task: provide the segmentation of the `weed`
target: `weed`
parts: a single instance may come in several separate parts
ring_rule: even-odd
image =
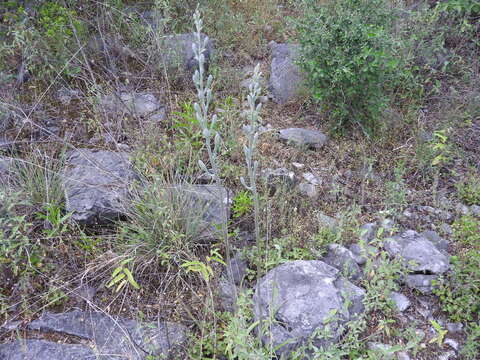
[[[200,209],[192,209],[191,199],[188,192],[176,191],[175,187],[158,177],[153,182],[133,195],[133,201],[128,210],[128,222],[120,222],[120,245],[129,257],[134,256],[134,269],[162,266],[177,266],[195,257],[194,252],[200,241],[204,226],[201,222],[202,213]]]
[[[189,142],[191,146],[194,150],[200,150],[203,145],[201,128],[200,127],[198,120],[195,115],[195,111],[192,103],[184,102],[181,106],[182,110],[173,113],[174,117],[172,127],[173,130],[175,130],[175,135],[180,138],[182,143]]]
[[[7,194],[4,190],[0,190],[1,213],[0,218],[0,263],[8,268],[15,277],[29,274],[33,270],[42,268],[43,253],[40,245],[37,240],[32,240],[27,236],[31,230],[32,224],[28,222],[26,215],[19,215],[15,207],[26,203],[20,199],[19,194]]]
[[[460,199],[465,203],[469,205],[480,205],[480,177],[474,173],[470,173],[466,177],[456,184],[457,191]]]
[[[466,360],[475,360],[480,352],[480,324],[471,323],[467,329],[467,337],[466,341],[461,350],[461,354],[465,357]]]
[[[121,260],[119,266],[114,269],[111,274],[111,280],[106,284],[107,289],[116,285],[115,292],[118,292],[128,284],[134,288],[138,290],[140,289],[140,285],[136,281],[130,269],[126,265],[131,262],[132,262],[133,258],[129,258]]]
[[[430,343],[436,342],[438,346],[438,347],[442,347],[445,336],[448,332],[448,330],[444,329],[437,321],[433,320],[430,321],[437,334],[436,336],[429,340]]]
[[[479,306],[478,299],[480,295],[480,220],[474,218],[470,216],[465,216],[455,222],[453,226],[455,238],[461,247],[458,255],[451,257],[453,269],[445,279],[438,284],[440,286],[433,291],[439,297],[444,309],[453,321],[477,321]]]
[[[243,216],[249,213],[251,210],[253,206],[253,200],[248,191],[242,191],[236,195],[233,199],[233,204],[232,209],[234,218],[238,218]]]
[[[16,180],[20,189],[28,195],[30,204],[36,206],[44,206],[46,203],[53,207],[60,207],[64,201],[63,179],[61,174],[63,170],[64,161],[62,156],[57,160],[42,150],[38,149],[30,153],[28,160],[18,160],[14,161],[14,166],[16,175]]]

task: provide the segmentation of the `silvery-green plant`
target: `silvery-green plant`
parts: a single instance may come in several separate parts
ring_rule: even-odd
[[[220,135],[214,128],[217,121],[217,115],[209,116],[209,107],[213,98],[212,89],[213,76],[210,74],[205,82],[205,56],[206,46],[209,40],[206,35],[202,40],[202,33],[203,23],[198,8],[193,16],[195,25],[195,32],[196,42],[192,46],[198,66],[193,76],[193,81],[197,91],[198,102],[194,103],[195,116],[201,128],[203,137],[205,142],[211,168],[209,170],[202,160],[199,160],[199,167],[214,179],[217,184],[219,184],[220,178],[219,179],[218,152],[221,141]]]
[[[249,125],[247,128],[247,143],[244,147],[244,151],[248,177],[248,184],[244,177],[240,178],[242,185],[251,192],[254,203],[255,236],[257,244],[258,250],[261,251],[263,247],[260,235],[260,206],[257,185],[258,161],[254,159],[255,157],[255,151],[258,140],[259,134],[261,103],[257,104],[257,100],[261,93],[260,79],[262,74],[258,63],[254,70],[254,73],[249,86],[249,94],[247,95],[248,111],[247,117],[249,121]]]

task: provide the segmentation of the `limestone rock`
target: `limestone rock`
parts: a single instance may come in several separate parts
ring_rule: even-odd
[[[269,85],[270,92],[272,93],[274,101],[280,104],[284,104],[300,95],[302,87],[304,81],[304,77],[299,68],[295,63],[295,62],[299,55],[299,45],[295,44],[285,44],[272,41],[269,45],[272,54],[272,58]]]
[[[280,138],[288,143],[292,143],[298,146],[316,149],[319,149],[324,146],[328,139],[328,137],[320,131],[301,128],[289,128],[280,130],[279,135]]]
[[[404,295],[400,293],[396,292],[392,292],[390,295],[390,299],[394,302],[396,309],[400,312],[402,312],[406,310],[410,307],[411,303],[409,299]]]
[[[186,341],[186,330],[183,325],[165,322],[141,324],[135,321],[98,312],[86,312],[76,310],[66,313],[45,313],[38,319],[33,321],[28,325],[28,329],[46,332],[57,332],[75,336],[92,341],[98,354],[112,354],[104,359],[118,359],[126,358],[134,360],[145,360],[145,354],[141,349],[147,349],[155,356],[165,356]]]
[[[86,360],[95,359],[96,355],[91,349],[84,345],[70,344],[64,344],[52,342],[44,340],[30,339],[23,339],[8,343],[0,344],[0,359],[11,360],[28,360],[32,359],[39,360]],[[113,359],[113,357],[109,357],[109,359]],[[103,359],[107,360],[104,356]]]
[[[443,274],[450,268],[450,264],[448,256],[438,249],[433,242],[429,240],[424,236],[420,235],[414,231],[406,231],[401,236],[397,236],[385,240],[384,246],[386,250],[390,255],[401,259],[406,263],[409,270],[416,273],[439,274]]]
[[[116,94],[117,93],[106,95],[100,98],[99,103],[100,110],[110,117],[116,117],[124,115],[129,115],[136,116],[158,122],[164,119],[166,115],[165,106],[161,104],[157,98],[152,94],[143,92],[139,93],[131,92],[123,92]]]
[[[270,328],[270,333],[262,335],[262,341],[276,347],[287,342],[276,351],[278,356],[288,356],[291,351],[311,337],[313,332],[326,326],[327,321],[332,334],[330,339],[319,338],[311,339],[316,346],[323,346],[336,341],[341,334],[340,325],[349,320],[353,319],[364,310],[362,302],[365,291],[341,277],[339,271],[321,261],[307,261],[299,260],[285,263],[269,271],[257,284],[254,297],[255,315],[256,320],[267,319],[272,313],[275,320]],[[336,317],[331,319],[332,312],[336,312]],[[348,297],[348,308],[344,296]]]
[[[128,188],[137,177],[128,159],[128,153],[85,149],[79,149],[69,153],[67,167],[63,174],[66,202],[66,211],[73,213],[71,219],[83,224],[105,223],[116,219],[124,215],[128,200]]]
[[[200,238],[210,240],[217,239],[221,233],[221,227],[228,222],[230,215],[231,197],[228,189],[214,185],[191,185],[186,184],[171,187],[166,190],[167,201],[174,201],[180,204],[182,216],[189,221],[191,226],[196,226]]]
[[[328,247],[328,252],[323,261],[329,265],[333,266],[339,270],[348,278],[355,281],[362,277],[362,272],[359,266],[355,260],[354,254],[348,249],[340,245],[336,244],[330,244]]]

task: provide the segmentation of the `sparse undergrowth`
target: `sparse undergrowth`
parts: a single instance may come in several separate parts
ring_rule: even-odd
[[[360,224],[392,218],[399,229],[436,230],[450,240],[452,270],[437,283],[438,287],[427,299],[440,299],[439,313],[466,326],[456,338],[462,346],[457,359],[475,359],[479,352],[480,220],[472,214],[480,202],[480,182],[478,149],[480,145],[478,7],[474,0],[421,3],[412,6],[385,0],[345,0],[334,2],[258,0],[244,1],[224,0],[202,1],[198,1],[156,0],[151,4],[120,0],[86,1],[65,0],[21,6],[17,0],[0,9],[0,277],[0,321],[28,321],[45,311],[59,312],[78,307],[147,321],[169,319],[190,326],[192,339],[186,351],[190,359],[272,359],[276,350],[258,335],[261,322],[255,322],[254,287],[261,277],[276,267],[297,260],[320,260],[332,245],[350,246],[358,241]],[[306,342],[288,359],[357,359],[382,359],[404,350],[417,359],[437,357],[446,351],[444,323],[423,321],[410,311],[415,320],[406,324],[387,296],[393,291],[403,291],[414,301],[418,295],[399,285],[407,270],[383,251],[382,227],[372,244],[378,250],[364,264],[364,278],[355,283],[365,289],[365,313],[345,325],[337,344],[322,347]],[[68,152],[80,148],[128,151],[139,175],[129,189],[129,203],[120,219],[105,226],[78,226],[65,211],[64,169]],[[266,80],[269,74],[268,41],[300,43],[302,54],[299,65],[306,71],[314,101],[296,101],[280,106],[269,101]],[[207,230],[216,236],[205,236],[204,208],[192,208],[191,188],[207,184],[228,188],[232,207],[227,223]],[[274,131],[287,127],[326,128],[330,126],[342,133],[320,149],[298,148],[279,142]],[[224,312],[219,288],[226,264],[236,253],[241,253],[248,269],[241,289],[234,290],[234,313]],[[194,12],[194,49],[185,67],[172,72],[163,56],[171,34],[191,31]],[[142,99],[157,99],[167,115],[153,120],[134,106],[109,114],[103,101],[109,93],[113,99],[132,93],[149,95]],[[269,184],[262,170],[282,167],[295,172],[296,179]],[[313,173],[316,178],[312,197],[299,191],[298,183],[311,181]],[[408,215],[417,206],[432,207],[431,217]],[[215,51],[209,55],[201,31],[214,40]],[[17,331],[1,329],[1,343],[16,337]],[[463,204],[471,214],[462,216],[455,212]],[[389,344],[390,348],[372,348],[371,342]],[[94,288],[92,298],[81,291]],[[280,321],[273,315],[265,323]],[[433,327],[434,336],[423,332]]]

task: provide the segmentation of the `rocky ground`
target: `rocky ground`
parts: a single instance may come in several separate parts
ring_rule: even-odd
[[[480,227],[480,97],[478,90],[478,63],[474,83],[456,87],[446,78],[443,99],[432,96],[413,111],[393,106],[385,115],[386,129],[376,138],[368,139],[353,130],[344,137],[328,133],[328,120],[309,99],[304,76],[297,64],[299,47],[287,25],[277,29],[283,18],[301,13],[295,6],[272,1],[252,3],[258,16],[275,24],[257,24],[254,15],[246,28],[255,34],[253,40],[239,39],[230,47],[214,24],[208,22],[202,38],[209,71],[215,76],[212,112],[218,115],[218,132],[222,135],[220,183],[196,165],[198,160],[208,160],[192,102],[197,102],[190,78],[197,65],[194,53],[195,33],[167,33],[154,54],[128,42],[126,33],[93,34],[80,50],[80,75],[67,81],[60,76],[45,85],[33,69],[28,72],[11,64],[23,64],[14,53],[1,73],[0,180],[2,196],[0,230],[0,359],[258,359],[476,359],[461,350],[480,340],[470,334],[478,321],[478,304],[470,320],[456,315],[441,284],[459,271],[458,259],[470,250],[478,251]],[[265,249],[259,256],[252,199],[239,179],[246,174],[243,148],[249,133],[247,94],[257,62],[262,70],[261,117],[258,146],[261,234]],[[143,32],[155,31],[157,24],[150,8],[127,6],[121,11],[140,17]],[[243,358],[224,344],[242,345],[246,338],[254,344]],[[237,329],[238,340],[232,340],[232,324],[245,318],[245,327]],[[231,6],[246,18],[252,10],[242,3]],[[472,276],[472,296],[478,295],[478,272]],[[461,242],[467,232],[477,242]],[[258,323],[267,323],[267,330],[260,334]],[[440,166],[431,164],[441,154]],[[26,7],[34,17],[36,9]]]

